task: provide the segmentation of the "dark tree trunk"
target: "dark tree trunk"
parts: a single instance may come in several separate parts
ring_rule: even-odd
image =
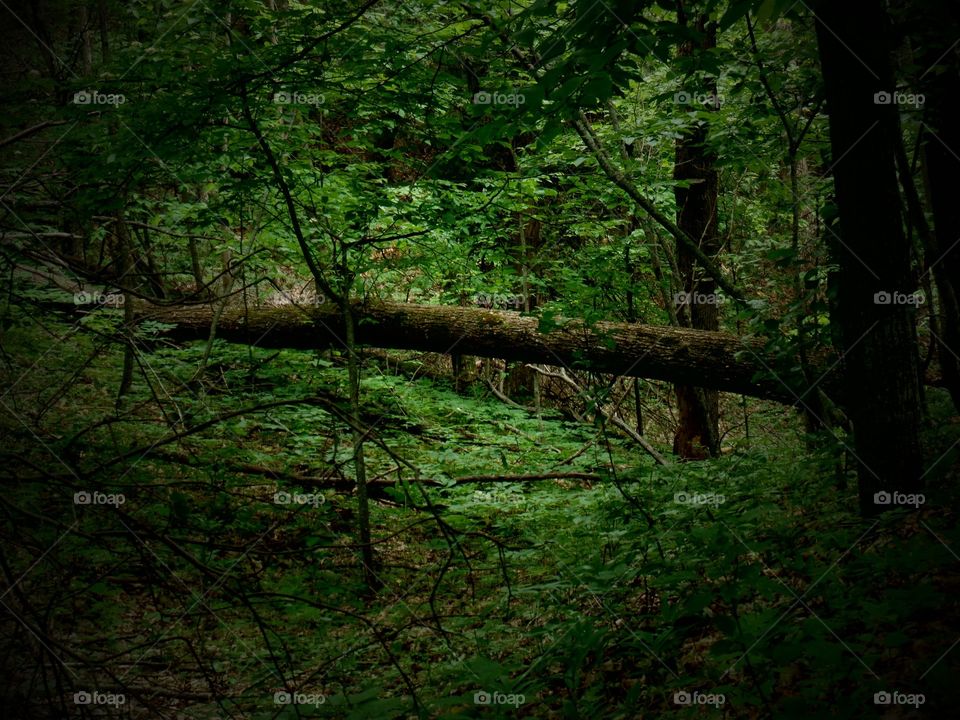
[[[714,155],[706,146],[708,127],[700,123],[677,141],[674,174],[675,180],[690,181],[689,186],[676,188],[677,224],[682,231],[699,242],[701,250],[712,259],[720,250],[717,228],[718,179]],[[719,399],[717,391],[678,384],[675,388],[678,404],[679,422],[674,439],[674,454],[684,458],[701,458],[719,454]],[[694,256],[684,243],[678,242],[676,252],[681,285],[687,302],[679,305],[677,314],[680,323],[691,328],[715,331],[720,328],[715,281],[699,267]],[[680,47],[680,57],[690,57],[716,46],[715,27],[706,23],[706,16],[700,15],[695,28],[702,38],[700,44],[688,43]],[[716,85],[712,82],[703,88],[687,88],[699,94],[713,95],[714,99],[703,107],[716,110]],[[684,13],[681,3],[680,20],[684,23]],[[699,98],[694,98],[695,106],[699,110]]]
[[[102,64],[108,64],[111,59],[109,40],[109,13],[106,0],[98,0],[98,13],[99,30],[101,46]]]
[[[380,585],[375,571],[376,563],[371,537],[368,484],[367,479],[360,401],[361,375],[360,359],[357,354],[356,331],[356,320],[353,307],[345,301],[340,309],[345,331],[343,335],[346,347],[350,392],[350,415],[354,456],[355,482],[358,509],[357,522],[357,539],[360,546],[364,580],[367,588],[372,590]]]
[[[923,75],[917,92],[924,94],[926,127],[923,136],[923,156],[927,192],[934,220],[934,235],[927,252],[927,265],[931,267],[936,284],[940,310],[939,327],[942,335],[934,338],[944,384],[950,393],[955,407],[960,410],[960,268],[960,205],[957,201],[956,191],[960,170],[960,60],[955,43],[955,9],[944,3],[934,3],[910,10],[915,23],[924,22],[916,38]]]
[[[858,467],[860,508],[864,514],[874,514],[885,506],[874,504],[874,494],[880,491],[913,492],[921,487],[922,459],[919,437],[920,409],[917,347],[914,338],[915,309],[907,303],[876,303],[876,293],[899,293],[901,299],[913,292],[916,283],[911,276],[910,251],[902,226],[895,163],[897,105],[874,103],[874,93],[894,90],[888,54],[888,22],[879,0],[857,0],[848,3],[824,2],[817,5],[817,35],[829,114],[834,178],[839,218],[837,318],[845,348],[846,404],[853,426]]]
[[[193,276],[195,291],[199,293],[204,290],[204,283],[203,272],[200,260],[199,250],[196,238],[192,236],[187,239],[188,245],[188,249],[191,261],[191,268]]]
[[[122,374],[117,396],[117,403],[129,392],[132,383],[136,358],[134,342],[135,320],[135,310],[133,306],[133,297],[131,293],[124,293],[124,332],[126,336],[126,341]],[[117,263],[121,271],[120,280],[124,286],[138,289],[139,284],[134,274],[133,245],[130,230],[121,211],[116,218]]]

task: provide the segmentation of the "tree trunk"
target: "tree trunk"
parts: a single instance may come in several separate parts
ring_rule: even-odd
[[[368,481],[366,471],[360,400],[361,379],[359,358],[357,353],[356,330],[356,319],[354,315],[354,308],[347,302],[343,302],[340,309],[343,320],[349,380],[350,404],[350,417],[352,426],[353,458],[355,473],[358,512],[357,519],[357,539],[360,546],[364,581],[368,589],[372,590],[380,586],[376,574],[370,524]]]
[[[762,340],[738,338],[724,333],[626,323],[600,322],[588,327],[579,321],[569,321],[547,333],[538,332],[538,319],[511,312],[465,307],[383,303],[362,305],[356,302],[354,308],[356,344],[378,347],[447,353],[453,348],[467,355],[557,366],[625,376],[657,379],[792,403],[797,400],[788,385],[798,394],[803,392],[802,380],[765,352]],[[333,302],[314,307],[283,306],[250,310],[245,317],[242,307],[232,306],[224,311],[218,322],[218,337],[226,341],[248,343],[260,346],[311,349],[344,344],[345,331],[342,314]],[[176,324],[165,333],[178,339],[205,339],[214,313],[209,305],[154,306],[138,303],[138,318]],[[837,388],[839,378],[829,374],[830,358],[814,357],[814,371],[827,387]]]
[[[718,176],[715,167],[715,158],[706,145],[708,127],[701,123],[688,131],[676,144],[674,179],[691,183],[674,189],[677,206],[677,226],[689,236],[698,241],[701,250],[712,259],[720,250],[717,228]],[[674,453],[683,458],[697,459],[719,454],[719,398],[716,391],[685,385],[676,385],[675,390],[678,404],[679,422],[674,438]],[[684,243],[677,241],[676,253],[680,283],[687,301],[679,304],[677,316],[683,326],[714,331],[720,329],[715,280],[699,267],[694,256]],[[701,14],[696,21],[696,31],[703,36],[699,45],[689,41],[680,47],[680,57],[690,57],[716,46],[715,26],[706,24],[707,18]],[[697,88],[698,93],[711,94],[716,98],[716,83],[709,83],[708,87]],[[681,24],[686,22],[681,2],[679,12]],[[707,109],[717,109],[715,100],[705,105]]]
[[[134,366],[136,361],[134,340],[135,326],[135,310],[133,306],[133,295],[128,292],[124,294],[124,332],[126,340],[122,373],[117,396],[118,405],[123,397],[129,392],[133,380]],[[134,268],[133,249],[130,231],[122,211],[117,213],[116,222],[117,259],[120,270],[120,282],[126,287],[137,288],[139,284],[133,273]]]
[[[817,35],[829,114],[834,179],[839,218],[837,318],[846,352],[846,403],[854,428],[861,512],[870,516],[886,506],[874,503],[874,494],[881,491],[913,492],[921,488],[922,458],[919,436],[920,408],[917,347],[914,338],[915,308],[902,300],[912,293],[910,250],[902,227],[895,164],[897,104],[877,104],[873,94],[895,90],[888,60],[888,29],[884,10],[878,0],[856,0],[850,3],[823,2],[817,5]]]
[[[952,15],[956,9],[934,3],[916,8],[917,22],[927,22],[916,41],[921,52],[919,65],[925,69],[920,90],[925,96],[925,112],[926,126],[923,133],[923,159],[928,197],[934,220],[934,232],[928,247],[927,265],[932,268],[940,306],[939,328],[943,336],[934,337],[943,380],[956,408],[960,411],[960,206],[957,202],[955,188],[960,172],[960,88],[960,63],[951,33],[955,23]]]
[[[201,292],[204,288],[203,270],[200,261],[199,250],[196,238],[191,235],[187,240],[188,244],[188,249],[191,261],[191,268],[194,281],[194,288],[197,293]]]
[[[93,45],[88,8],[85,2],[81,2],[78,11],[81,73],[84,78],[90,77],[92,73],[93,63]]]
[[[109,17],[107,4],[106,0],[98,0],[98,14],[99,30],[101,46],[101,61],[104,65],[109,64],[111,57],[109,41]]]

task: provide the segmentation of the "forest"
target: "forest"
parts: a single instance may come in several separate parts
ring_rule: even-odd
[[[0,719],[340,719],[943,718],[956,715],[960,694],[960,7],[945,0],[0,0],[0,698]]]

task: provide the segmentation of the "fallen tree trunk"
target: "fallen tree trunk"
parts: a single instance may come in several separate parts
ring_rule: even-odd
[[[357,343],[376,347],[462,354],[660,380],[742,394],[792,404],[806,389],[795,369],[784,369],[764,348],[762,342],[719,332],[601,321],[591,326],[571,320],[545,334],[538,331],[538,319],[511,312],[462,307],[392,303],[356,304]],[[339,309],[330,303],[317,306],[282,306],[244,310],[240,307],[228,307],[219,319],[216,335],[219,339],[271,348],[319,349],[330,346],[342,347],[343,323]],[[208,338],[214,311],[210,305],[155,306],[138,303],[137,318],[176,325],[164,334],[179,340]],[[820,381],[826,390],[836,390],[837,380],[829,376]]]

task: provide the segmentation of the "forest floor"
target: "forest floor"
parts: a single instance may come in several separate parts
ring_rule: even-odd
[[[920,509],[898,508],[875,520],[858,517],[854,474],[838,463],[845,437],[804,437],[801,420],[789,409],[761,402],[753,412],[751,438],[738,437],[721,459],[660,467],[628,440],[549,410],[538,416],[496,401],[484,388],[459,395],[438,381],[406,379],[369,367],[362,398],[372,505],[379,589],[368,593],[357,570],[351,434],[336,418],[336,398],[347,396],[346,372],[326,354],[214,344],[201,373],[205,343],[178,348],[141,336],[130,395],[115,401],[124,353],[111,341],[120,313],[101,310],[80,321],[47,314],[5,324],[2,346],[2,557],[10,612],[0,626],[8,648],[19,637],[21,655],[4,657],[4,707],[32,706],[80,691],[122,694],[128,716],[282,718],[522,717],[619,718],[720,714],[724,717],[905,717],[945,712],[960,700],[955,678],[960,665],[957,502],[960,423],[943,392],[930,390],[927,454],[933,463]],[[455,482],[476,475],[513,479],[505,482]],[[569,477],[532,481],[513,476],[550,473]]]

